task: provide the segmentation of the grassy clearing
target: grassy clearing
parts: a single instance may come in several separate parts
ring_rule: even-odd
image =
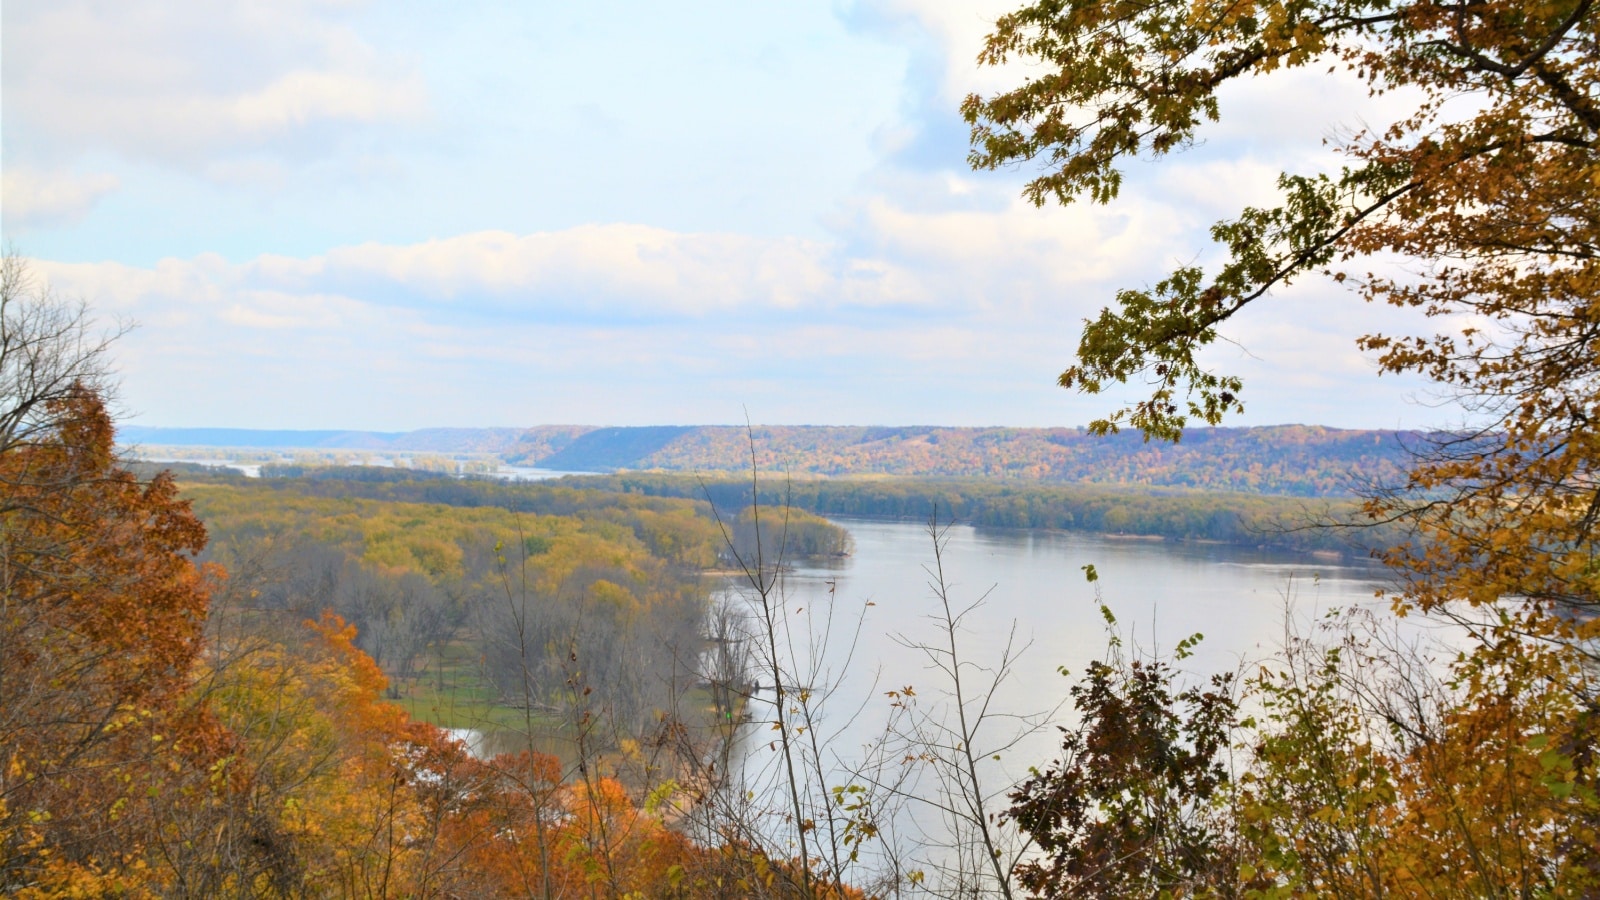
[[[456,640],[437,648],[417,678],[396,680],[400,698],[392,701],[406,710],[415,719],[450,729],[475,729],[486,732],[512,730],[521,732],[528,728],[529,714],[525,710],[502,703],[496,689],[483,675],[481,659],[467,640]],[[560,718],[538,710],[531,713],[533,730],[537,734],[558,732],[561,726]]]
[[[469,634],[435,649],[417,678],[395,680],[400,697],[394,701],[414,719],[449,729],[473,729],[485,736],[481,750],[488,755],[531,749],[556,756],[569,778],[576,770],[579,753],[568,723],[559,714],[537,709],[529,716],[525,710],[501,702],[497,691],[484,675],[481,659]],[[640,752],[641,736],[611,736],[616,744],[597,734],[601,745],[591,748],[594,771],[614,773],[631,787],[646,789],[654,783]],[[716,722],[711,692],[701,687],[689,687],[678,697],[676,715],[698,746],[711,747],[721,739],[726,725]],[[742,722],[743,708],[733,712]]]

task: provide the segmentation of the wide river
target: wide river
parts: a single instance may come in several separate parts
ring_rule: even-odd
[[[1181,667],[1196,674],[1239,670],[1245,663],[1270,657],[1284,641],[1287,622],[1304,635],[1333,607],[1387,609],[1374,593],[1383,587],[1383,570],[1372,565],[1218,545],[1125,539],[1077,533],[952,527],[946,532],[942,558],[948,593],[958,611],[982,600],[965,618],[957,636],[960,654],[978,667],[964,671],[968,689],[985,687],[1009,642],[1019,655],[990,712],[1023,714],[1053,711],[1049,725],[1073,722],[1067,692],[1091,661],[1105,657],[1110,633],[1096,601],[1097,594],[1114,614],[1124,653],[1170,655],[1179,641],[1200,632],[1205,637]],[[840,519],[855,539],[854,556],[824,565],[800,565],[783,578],[780,595],[790,616],[799,686],[835,692],[825,700],[817,731],[836,774],[857,765],[883,733],[891,703],[885,692],[913,685],[921,710],[949,709],[949,678],[930,665],[931,656],[917,644],[947,646],[932,578],[933,544],[925,525]],[[1061,737],[1054,727],[1041,730],[989,762],[990,751],[1009,741],[1016,722],[999,717],[987,723],[973,745],[984,753],[986,778],[998,787],[1026,776],[1027,767],[1055,759]],[[751,710],[757,723],[745,729],[746,770],[773,772],[770,691]],[[1098,582],[1087,581],[1084,565],[1098,572]],[[822,636],[831,608],[832,632]],[[771,686],[771,672],[758,682]]]
[[[1177,641],[1198,632],[1206,635],[1191,665],[1232,668],[1239,660],[1270,652],[1283,640],[1286,611],[1303,623],[1335,607],[1373,605],[1386,573],[1380,566],[1354,561],[1261,551],[1237,546],[1123,538],[1068,532],[1013,529],[981,529],[956,525],[945,531],[943,562],[949,594],[959,608],[987,595],[963,642],[978,659],[998,653],[1015,622],[1018,640],[1034,642],[1022,671],[1030,685],[1064,665],[1076,671],[1104,653],[1107,633],[1095,596],[1110,606],[1127,638],[1147,651],[1171,651]],[[925,524],[840,519],[856,543],[851,558],[796,566],[783,581],[792,606],[822,602],[831,591],[841,609],[866,613],[858,660],[877,661],[897,679],[910,675],[902,664],[916,660],[895,638],[927,639],[935,633],[927,617],[940,611],[932,587],[933,543]],[[1089,582],[1084,566],[1094,566],[1099,581]]]

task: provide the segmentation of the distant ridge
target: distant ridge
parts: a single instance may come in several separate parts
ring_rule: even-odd
[[[596,429],[553,455],[515,447],[505,455],[506,461],[567,471],[643,470],[730,473],[748,470],[754,439],[756,464],[765,472],[807,476],[895,475],[929,477],[971,477],[1218,490],[1308,496],[1349,496],[1366,483],[1396,481],[1408,466],[1408,448],[1428,440],[1420,433],[1285,425],[1263,427],[1194,429],[1178,444],[1146,443],[1136,431],[1100,438],[1081,429],[844,426],[762,426],[748,432],[741,426],[712,426]]]
[[[603,471],[638,467],[638,462],[662,452],[679,437],[700,430],[697,426],[644,426],[640,427],[612,427],[596,429],[580,436],[559,452],[534,460],[539,467],[561,471]]]
[[[1365,483],[1395,482],[1409,465],[1408,448],[1427,442],[1429,436],[1415,432],[1334,429],[1306,425],[1195,429],[1178,445],[1145,443],[1137,432],[1097,438],[1080,429],[835,426],[766,426],[747,431],[740,426],[676,426],[602,427],[566,425],[527,428],[435,429],[401,432],[124,428],[119,436],[124,444],[245,448],[494,454],[509,464],[578,472],[645,470],[724,474],[748,470],[753,436],[757,464],[764,472],[808,476],[877,476],[962,477],[1232,491],[1307,496],[1349,496]]]

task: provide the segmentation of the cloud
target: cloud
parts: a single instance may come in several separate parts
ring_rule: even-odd
[[[87,300],[94,309],[122,316],[135,316],[142,322],[164,326],[179,326],[189,320],[191,311],[217,303],[236,283],[229,265],[218,256],[204,255],[188,260],[166,259],[151,267],[132,266],[114,262],[88,263],[65,263],[36,259],[30,264],[60,292]]]
[[[466,315],[489,321],[540,323],[650,323],[709,320],[802,322],[922,318],[943,325],[1001,317],[1071,328],[1107,303],[1115,289],[1151,283],[1174,266],[1195,259],[1197,231],[1211,222],[1211,208],[1264,176],[1260,166],[1212,164],[1193,175],[1206,188],[1187,194],[1162,181],[1151,190],[1133,189],[1113,207],[1080,204],[1034,208],[1002,186],[931,175],[899,186],[920,201],[939,193],[951,201],[904,204],[896,193],[871,194],[847,206],[832,221],[833,240],[707,232],[682,232],[634,223],[591,224],[526,234],[478,231],[413,243],[372,242],[336,247],[314,256],[264,255],[236,264],[208,255],[141,268],[111,263],[50,269],[86,296],[101,298],[119,310],[144,298],[162,298],[184,308],[203,302],[225,305],[237,327],[295,328],[318,320],[280,307],[292,297],[346,298],[381,309],[414,311],[433,321]]]
[[[507,315],[580,314],[650,318],[815,310],[927,308],[974,312],[1106,278],[1143,258],[1174,231],[1139,208],[1114,212],[1085,207],[1039,212],[1016,201],[998,210],[912,212],[880,196],[863,202],[842,224],[848,232],[846,243],[727,234],[681,233],[635,224],[590,225],[527,235],[483,231],[410,245],[361,244],[306,259],[264,257],[249,264],[247,276],[280,289],[329,289],[357,295],[384,295],[395,301],[495,310]]]
[[[1181,246],[1186,234],[1180,219],[1168,211],[1135,197],[1114,209],[1083,204],[1037,208],[1015,197],[998,209],[908,210],[883,196],[863,202],[855,230],[862,240],[872,240],[878,253],[915,272],[927,290],[948,293],[958,284],[972,297],[988,294],[991,302],[999,299],[986,289],[1005,285],[1008,291],[1057,292],[1064,288],[1104,284],[1109,279],[1137,272],[1166,250]]]
[[[270,134],[284,132],[323,120],[367,123],[418,116],[424,109],[423,90],[418,79],[383,80],[355,73],[302,70],[286,74],[260,90],[228,98],[229,110],[224,119],[243,134]]]
[[[69,222],[118,185],[98,168],[120,176],[123,192],[41,254],[121,262],[36,264],[62,291],[143,326],[120,345],[130,400],[160,424],[369,427],[580,421],[598,424],[737,420],[744,404],[762,421],[1079,424],[1114,402],[1054,390],[1081,326],[1122,288],[1148,285],[1178,265],[1212,260],[1205,228],[1247,203],[1272,203],[1277,170],[1335,164],[1319,141],[1332,116],[1309,75],[1228,96],[1213,142],[1150,167],[1134,162],[1116,204],[1033,207],[1017,198],[1026,171],[967,173],[959,98],[1019,83],[1023,69],[979,68],[973,61],[994,18],[1014,3],[958,0],[856,0],[848,42],[824,12],[764,21],[747,44],[715,30],[760,25],[663,14],[658,24],[614,28],[585,13],[422,13],[361,3],[269,0],[176,4],[159,0],[19,0],[6,4],[6,222]],[[1248,369],[1252,420],[1371,424],[1390,387],[1350,411],[1371,366],[1350,349],[1353,297],[1327,289],[1314,302],[1264,303],[1228,327],[1253,356],[1219,344],[1218,366]],[[779,75],[741,78],[744,46],[777,66],[793,34],[818,45]],[[393,52],[408,40],[421,56]]]
[[[942,71],[937,95],[953,109],[967,94],[999,91],[1019,82],[1026,71],[1018,66],[978,66],[977,58],[997,19],[1017,8],[1016,0],[870,0],[868,5],[884,18],[910,21],[933,39],[942,58],[937,64]]]
[[[746,403],[765,421],[862,423],[1081,424],[1119,399],[1077,397],[1051,387],[1075,344],[1081,320],[1109,301],[1113,289],[1164,271],[1189,232],[1154,200],[1136,195],[1116,211],[1087,206],[1039,211],[1019,204],[940,211],[909,210],[881,197],[865,202],[841,226],[839,242],[677,232],[624,222],[521,235],[487,230],[411,244],[360,243],[305,257],[265,255],[239,263],[208,254],[145,266],[36,262],[58,290],[141,325],[121,347],[129,401],[154,423],[312,427],[408,427],[562,421],[629,424],[732,421]],[[1376,385],[1368,363],[1351,349],[1353,298],[1328,285],[1265,304],[1231,332],[1250,353],[1220,343],[1214,361],[1249,379],[1250,423],[1313,420],[1332,425],[1391,424],[1403,418],[1390,383]]]
[[[100,199],[116,190],[121,184],[115,176],[103,173],[81,175],[63,171],[39,171],[9,164],[0,178],[0,210],[3,214],[5,232],[14,233],[32,226],[68,224],[81,220]]]
[[[962,209],[911,209],[884,195],[865,198],[836,220],[838,241],[678,231],[631,223],[594,224],[522,235],[501,231],[482,231],[410,244],[362,243],[310,257],[262,256],[228,270],[223,282],[278,293],[317,293],[373,299],[390,306],[536,321],[704,319],[711,316],[920,315],[968,316],[1039,309],[1056,315],[1065,296],[1082,297],[1081,306],[1112,281],[1160,265],[1185,248],[1185,223],[1148,199],[1135,197],[1115,210],[1086,205],[1038,210],[1017,199],[1001,199]]]
[[[200,170],[215,159],[269,148],[300,154],[325,152],[343,127],[416,120],[428,110],[425,86],[401,59],[377,53],[340,20],[346,13],[335,5],[298,0],[242,0],[184,5],[150,0],[19,0],[6,4],[7,51],[4,58],[8,150],[30,159],[67,159],[97,153]]]
[[[89,265],[42,264],[50,275],[119,309],[144,297],[231,304],[237,324],[299,322],[258,305],[293,296],[351,297],[377,306],[422,310],[435,317],[468,313],[508,320],[545,321],[698,320],[713,316],[784,316],[904,310],[906,315],[937,306],[944,315],[976,315],[997,305],[1013,305],[1022,290],[1051,292],[1110,274],[1128,263],[1136,217],[1097,210],[908,212],[880,197],[864,203],[847,225],[854,232],[849,243],[717,233],[683,233],[637,224],[590,225],[524,235],[489,230],[411,244],[363,243],[308,257],[265,255],[238,265],[208,255],[189,260],[167,259],[148,269],[112,263]],[[1138,242],[1139,253],[1153,245],[1160,227],[1154,225]]]
[[[341,296],[325,294],[293,294],[275,291],[247,290],[239,293],[236,300],[220,312],[222,321],[248,329],[267,330],[306,330],[311,329],[335,331],[350,327],[350,320],[364,311],[361,304]]]
[[[270,266],[283,276],[342,285],[389,285],[435,301],[473,301],[527,310],[546,309],[627,311],[643,315],[699,315],[754,306],[785,310],[828,302],[830,293],[838,293],[841,275],[830,271],[829,249],[815,242],[789,238],[766,239],[734,234],[683,234],[641,225],[612,223],[518,236],[504,232],[481,232],[404,246],[371,243],[338,249],[303,263],[282,260]]]

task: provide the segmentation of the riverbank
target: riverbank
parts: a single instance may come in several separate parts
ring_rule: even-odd
[[[1041,529],[1129,538],[1214,542],[1245,548],[1337,553],[1348,560],[1366,558],[1374,547],[1390,546],[1396,536],[1393,530],[1363,524],[1360,502],[1351,498],[1313,498],[1176,489],[1117,488],[1098,485],[1028,484],[977,479],[870,478],[794,479],[763,486],[759,497],[754,497],[749,479],[703,479],[669,474],[652,473],[568,478],[562,484],[632,494],[709,500],[720,509],[746,509],[755,499],[769,509],[793,508],[824,517],[875,521],[924,523],[931,519],[989,528]]]

